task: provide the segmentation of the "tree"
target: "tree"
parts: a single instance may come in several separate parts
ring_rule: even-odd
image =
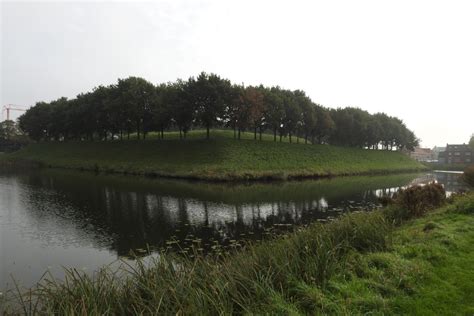
[[[177,96],[169,92],[170,86],[165,84],[161,84],[156,88],[156,92],[151,104],[151,111],[152,117],[151,122],[151,126],[156,128],[160,133],[161,140],[164,138],[164,130],[170,126],[172,122],[172,113],[171,104],[176,102],[172,99]]]
[[[335,128],[335,124],[331,116],[329,111],[321,106],[316,104],[315,106],[314,104],[316,116],[316,124],[312,132],[312,142],[315,143],[314,139],[316,138],[319,144],[327,143],[331,135]]]
[[[196,118],[196,110],[194,101],[194,97],[192,95],[192,91],[187,83],[186,83],[181,80],[179,80],[175,83],[169,84],[165,92],[165,99],[167,103],[171,110],[171,115],[174,121],[178,127],[180,134],[180,138],[184,137],[185,139],[187,133],[191,128]]]
[[[140,135],[143,128],[142,125],[147,115],[149,115],[155,92],[155,86],[142,78],[134,77],[130,77],[126,79],[119,79],[117,86],[120,92],[122,105],[126,108],[123,109],[127,116],[129,122],[128,131],[129,132],[131,126],[135,125],[137,135],[137,139],[140,139]]]
[[[264,95],[259,89],[249,86],[244,91],[243,98],[247,108],[248,112],[248,120],[254,129],[254,139],[257,140],[257,130],[261,131],[264,125],[265,104]]]
[[[195,79],[191,77],[187,82],[188,96],[197,112],[197,117],[199,121],[206,129],[206,138],[210,139],[210,128],[214,126],[223,119],[227,105],[231,100],[231,86],[230,81],[221,78],[214,74],[207,74],[203,72]]]
[[[287,91],[283,91],[284,116],[280,134],[280,141],[282,135],[288,134],[290,143],[292,142],[292,136],[296,130],[297,126],[301,121],[301,110],[299,106],[294,93],[290,91],[286,90]]]
[[[378,149],[378,145],[380,141],[380,136],[383,132],[383,129],[379,121],[376,116],[370,116],[368,119],[366,133],[366,145],[368,149]]]
[[[67,139],[69,132],[69,122],[68,111],[70,103],[68,102],[67,98],[63,97],[50,103],[50,118],[47,127],[48,135],[52,138],[57,141],[61,139]]]
[[[474,152],[474,134],[472,134],[469,142],[469,146]]]
[[[230,101],[227,105],[225,111],[225,115],[226,125],[232,128],[234,133],[234,139],[237,138],[237,129],[239,129],[239,140],[240,138],[240,134],[242,122],[242,117],[247,125],[248,120],[248,116],[243,118],[244,115],[247,116],[246,109],[244,109],[245,105],[243,98],[244,91],[244,87],[240,85],[232,85],[231,92]]]
[[[10,140],[14,139],[20,135],[21,135],[20,131],[14,121],[10,120],[6,120],[0,123],[0,140]]]
[[[279,87],[273,87],[270,89],[265,91],[264,95],[264,99],[266,111],[265,118],[266,116],[266,123],[269,128],[273,131],[274,141],[276,142],[277,131],[279,131],[283,124],[284,110],[284,103],[280,93],[279,92]]]
[[[49,103],[43,102],[37,102],[36,104],[19,117],[19,126],[22,131],[28,136],[32,139],[37,141],[42,140],[46,140],[48,136],[47,130],[48,124],[51,120],[51,108]]]
[[[314,129],[317,122],[317,117],[314,105],[309,97],[307,97],[303,91],[295,91],[296,101],[301,111],[301,116],[299,121],[301,122],[301,127],[302,127],[305,140],[305,143],[307,143],[309,137]]]

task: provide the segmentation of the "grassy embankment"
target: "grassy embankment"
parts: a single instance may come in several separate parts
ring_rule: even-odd
[[[390,207],[384,210],[368,213],[353,213],[327,224],[315,224],[283,237],[248,246],[241,252],[223,255],[219,258],[200,258],[191,260],[166,254],[147,267],[139,264],[124,273],[129,278],[118,277],[119,273],[104,270],[97,273],[94,280],[72,270],[66,283],[47,283],[23,298],[24,312],[40,311],[46,314],[198,314],[205,312],[211,314],[253,313],[258,314],[418,314],[471,315],[474,311],[474,233],[471,228],[474,223],[474,194],[460,197],[416,220],[404,220],[400,226],[393,226],[407,213],[398,208]]]
[[[424,162],[423,165],[432,170],[436,170],[453,171],[462,171],[469,165],[467,164],[448,164],[432,163]]]
[[[284,142],[272,142],[272,135],[264,135],[264,142],[250,140],[251,134],[246,132],[240,141],[232,139],[232,131],[213,131],[211,140],[202,140],[203,132],[197,131],[190,133],[187,140],[178,140],[176,133],[168,133],[165,140],[158,140],[150,138],[146,141],[82,142],[56,142],[33,144],[17,152],[6,155],[2,159],[4,164],[9,161],[17,161],[30,162],[53,167],[136,174],[152,175],[169,177],[214,180],[280,179],[319,177],[339,175],[375,174],[421,170],[426,167],[398,152],[377,151],[322,145],[304,145],[301,140],[299,144]]]

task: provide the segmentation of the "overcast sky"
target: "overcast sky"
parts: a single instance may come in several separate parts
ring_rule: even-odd
[[[185,79],[202,71],[214,72],[235,82],[249,84],[279,85],[285,88],[305,90],[313,101],[329,107],[357,106],[372,113],[382,112],[402,118],[422,141],[423,147],[467,142],[474,131],[474,1],[413,1],[294,1],[223,1],[169,1],[149,2],[1,2],[1,11],[1,105],[16,104],[28,107],[39,101],[48,101],[63,96],[71,98],[100,84],[106,85],[128,76],[140,76],[154,83],[173,81],[177,78]]]

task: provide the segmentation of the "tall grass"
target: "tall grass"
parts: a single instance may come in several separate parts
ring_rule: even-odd
[[[328,281],[334,273],[343,268],[345,255],[352,250],[367,251],[386,249],[389,245],[387,237],[391,227],[380,212],[368,213],[363,212],[344,216],[339,220],[326,224],[315,224],[285,236],[255,244],[248,244],[243,251],[232,254],[228,253],[207,257],[198,256],[194,259],[164,253],[150,262],[138,261],[134,264],[123,265],[120,270],[102,269],[90,277],[74,269],[66,270],[65,280],[61,282],[56,281],[51,276],[42,281],[34,291],[25,297],[18,296],[25,311],[43,314],[107,314],[114,315],[145,314],[200,314],[204,311],[210,314],[221,314],[242,313],[263,309],[280,297],[287,301],[292,300],[295,284],[302,283],[325,287]]]

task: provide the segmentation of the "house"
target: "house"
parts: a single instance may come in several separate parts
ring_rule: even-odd
[[[439,163],[452,164],[469,164],[474,162],[474,152],[468,145],[464,144],[447,144],[445,152],[440,152],[438,159]]]
[[[434,155],[432,150],[429,148],[425,148],[415,147],[413,151],[409,153],[409,156],[414,159],[418,161],[428,162],[433,160],[434,159]]]

